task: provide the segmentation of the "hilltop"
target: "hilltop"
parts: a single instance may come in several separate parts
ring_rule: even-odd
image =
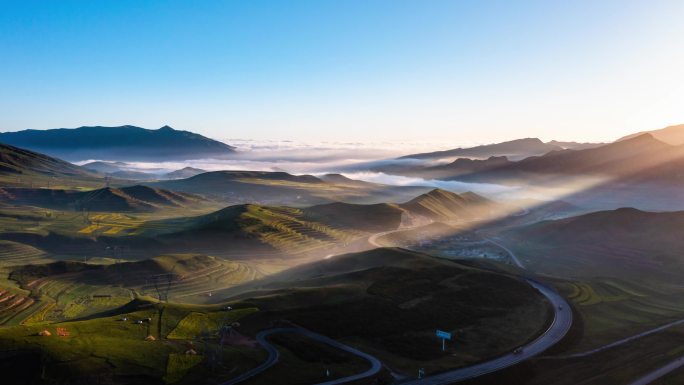
[[[480,195],[470,192],[459,194],[440,189],[435,189],[427,193],[419,196],[406,203],[399,205],[404,209],[412,213],[434,220],[467,220],[479,217],[489,217],[497,207],[496,203]]]
[[[207,172],[207,171],[201,169],[190,167],[185,167],[185,168],[177,170],[164,174],[164,179],[183,179],[188,178]]]
[[[115,127],[87,126],[70,129],[64,128],[44,130],[28,130],[0,133],[0,142],[33,150],[72,161],[93,159],[106,160],[141,161],[182,160],[205,158],[219,158],[229,156],[236,151],[233,147],[188,131],[176,130],[168,126],[153,130],[127,125]]]

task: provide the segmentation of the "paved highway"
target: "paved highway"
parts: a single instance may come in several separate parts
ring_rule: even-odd
[[[268,357],[265,361],[255,368],[221,384],[222,385],[233,385],[247,380],[259,374],[277,363],[279,359],[280,355],[278,351],[267,339],[271,334],[286,333],[298,333],[320,342],[363,358],[371,364],[370,368],[362,373],[342,378],[331,380],[318,385],[334,385],[346,383],[358,380],[372,376],[378,373],[382,367],[382,363],[376,358],[357,349],[341,343],[330,338],[302,328],[273,328],[258,333],[256,337],[257,342],[268,352]]]
[[[429,376],[424,378],[402,382],[401,385],[445,385],[469,379],[500,370],[522,362],[539,354],[556,344],[567,334],[572,324],[573,317],[570,307],[563,297],[549,287],[533,279],[527,279],[528,283],[546,297],[552,305],[554,310],[554,318],[548,329],[535,340],[522,347],[522,351],[517,354],[511,352],[497,358],[477,364]],[[484,238],[506,251],[517,266],[524,268],[522,263],[512,250],[492,239]]]
[[[401,385],[444,385],[469,379],[500,370],[514,365],[537,355],[554,345],[564,337],[572,325],[572,312],[567,302],[554,290],[533,279],[527,279],[528,283],[548,299],[554,308],[554,317],[548,329],[536,339],[522,347],[522,351],[516,354],[512,352],[485,362],[429,376],[421,379],[402,381]],[[257,367],[220,385],[233,385],[253,377],[277,363],[279,358],[279,354],[276,348],[267,341],[268,336],[275,333],[295,332],[303,334],[313,339],[364,358],[371,363],[371,368],[364,372],[359,374],[326,382],[318,385],[334,385],[346,383],[369,377],[378,373],[382,367],[382,363],[376,358],[356,349],[340,343],[325,336],[300,328],[276,328],[263,331],[257,334],[257,342],[266,349],[269,354],[267,360]],[[524,268],[521,262],[513,252],[503,245],[491,239],[486,240],[500,247],[508,253],[515,264],[520,267]],[[367,241],[375,247],[383,247],[376,242],[379,237],[406,229],[402,229],[373,234]]]
[[[584,357],[627,343],[635,340],[667,329],[672,327],[684,324],[684,319],[681,319],[646,331],[611,343],[602,346],[594,349],[578,353],[555,357],[549,357],[552,358],[557,358],[561,359],[572,358],[577,358]]]
[[[548,329],[541,336],[525,346],[520,354],[510,353],[491,360],[474,365],[426,377],[400,383],[404,385],[443,385],[461,381],[497,371],[514,365],[537,355],[554,345],[564,337],[572,325],[572,313],[567,303],[558,293],[546,286],[528,278],[527,282],[534,287],[550,301],[555,310],[554,318]]]
[[[680,357],[664,366],[655,370],[640,378],[632,382],[628,385],[645,385],[649,384],[658,379],[683,366],[684,366],[684,357]]]

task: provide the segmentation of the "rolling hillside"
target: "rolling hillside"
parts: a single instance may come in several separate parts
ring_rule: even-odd
[[[96,175],[83,168],[75,165],[43,154],[4,144],[0,144],[0,174],[7,176],[27,177],[36,176],[76,178],[92,178]]]
[[[597,212],[559,220],[542,222],[508,232],[506,237],[514,241],[532,257],[532,268],[549,273],[567,276],[589,277],[606,276],[637,280],[644,283],[663,284],[679,282],[684,269],[684,262],[680,251],[684,249],[684,238],[681,233],[684,226],[684,212],[646,212],[630,208],[622,208],[617,210]]]
[[[424,366],[427,372],[440,371],[447,367],[456,367],[501,354],[530,339],[542,331],[547,321],[548,306],[541,295],[517,277],[464,265],[405,250],[385,248],[343,255],[301,266],[229,290],[224,293],[241,293],[239,296],[262,310],[245,319],[244,324],[268,325],[271,321],[284,319],[335,339],[352,339],[361,350],[374,352],[381,360],[402,373],[411,373]],[[435,329],[458,331],[458,344],[447,344],[447,354],[442,354],[439,342],[434,336]],[[223,298],[224,292],[217,292],[215,298]],[[258,291],[249,291],[257,286]]]
[[[419,215],[437,221],[449,221],[468,220],[480,217],[485,218],[490,216],[498,209],[502,209],[502,207],[497,207],[496,203],[480,195],[470,192],[458,194],[439,189],[435,189],[430,192],[417,197],[410,201],[400,205],[404,209],[416,215]]]
[[[402,216],[404,212],[398,205],[388,204],[358,205],[338,202],[329,204],[313,206],[303,210],[306,216],[314,220],[333,225],[370,232],[374,232],[385,231],[399,227],[402,221]]]
[[[55,189],[17,188],[0,188],[0,202],[16,205],[29,205],[62,210],[85,210],[103,212],[124,212],[149,211],[166,207],[186,207],[201,203],[205,200],[195,195],[137,185],[132,187],[114,188],[110,187],[83,192],[79,191]]]
[[[173,249],[198,250],[215,253],[234,253],[250,255],[255,259],[261,254],[271,255],[275,253],[296,254],[315,252],[330,252],[337,247],[364,238],[367,233],[358,228],[333,221],[323,222],[300,209],[288,207],[276,207],[249,204],[231,206],[215,212],[202,216],[146,222],[139,230],[138,235],[157,238]]]
[[[162,181],[146,184],[150,186],[178,191],[204,195],[229,204],[253,203],[271,205],[284,205],[302,207],[339,201],[365,204],[404,201],[418,194],[428,191],[427,187],[393,186],[355,181],[343,177],[321,178],[310,175],[294,175],[283,172],[237,171],[218,171],[204,173],[185,179]]]
[[[403,204],[386,204],[358,205],[338,202],[302,208],[248,204],[230,206],[212,213],[200,216],[147,222],[140,227],[136,235],[156,238],[175,247],[194,248],[208,252],[207,245],[218,248],[223,247],[235,250],[251,250],[265,252],[270,248],[289,254],[308,252],[332,253],[334,247],[345,247],[355,242],[365,240],[370,234],[397,229],[412,218],[421,218],[434,221],[461,221],[488,217],[495,213],[502,214],[504,208],[498,204],[474,193],[455,194],[447,191],[436,189]]]
[[[0,142],[33,150],[72,161],[93,159],[133,161],[138,160],[148,161],[153,160],[182,160],[229,156],[235,151],[233,147],[191,132],[176,130],[168,126],[153,130],[127,125],[116,127],[88,126],[71,129],[29,130],[0,133]]]

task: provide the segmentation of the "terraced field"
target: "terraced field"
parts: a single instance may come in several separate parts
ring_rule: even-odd
[[[559,288],[564,295],[575,304],[583,322],[583,337],[580,343],[572,350],[582,351],[629,336],[674,320],[684,318],[684,305],[681,301],[684,290],[674,288],[666,289],[649,287],[645,285],[608,278],[588,281],[558,284]]]
[[[7,266],[31,264],[43,263],[51,261],[45,252],[32,246],[16,242],[0,240],[0,266]]]
[[[1,289],[0,292],[0,325],[8,325],[15,324],[20,322],[38,308],[34,299],[18,292],[5,289]]]
[[[228,261],[224,261],[217,258],[212,258],[214,263],[208,267],[177,276],[170,283],[162,282],[159,286],[164,290],[168,290],[168,296],[169,300],[180,300],[190,297],[204,294],[209,295],[212,291],[260,278],[264,275],[247,263]],[[137,289],[142,293],[151,296],[156,296],[157,294],[154,283],[148,281]]]
[[[301,210],[285,208],[270,208],[268,213],[263,216],[265,210],[254,216],[261,220],[264,225],[276,230],[261,235],[260,239],[274,248],[289,254],[303,253],[335,244],[345,244],[368,234],[357,230],[336,228],[332,226],[308,220]]]
[[[230,248],[240,248],[240,244],[251,241],[253,248],[259,244],[275,251],[287,254],[300,254],[336,245],[343,245],[368,235],[366,232],[348,228],[339,227],[316,221],[306,216],[303,210],[289,207],[274,207],[249,204],[247,205],[231,206],[213,213],[201,216],[147,222],[131,234],[165,238],[172,243],[174,239],[183,239],[192,242],[202,239],[204,248],[211,247],[206,245],[217,245],[216,250],[202,249],[207,252],[225,255],[229,239],[234,241],[229,243]]]

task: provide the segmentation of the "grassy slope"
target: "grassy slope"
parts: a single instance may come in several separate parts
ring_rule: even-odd
[[[528,268],[534,271],[567,279],[571,282],[559,283],[559,288],[575,305],[583,324],[582,335],[570,349],[580,351],[598,346],[684,317],[684,304],[680,301],[684,291],[680,285],[681,275],[684,271],[684,264],[678,252],[684,245],[680,232],[684,221],[684,213],[647,213],[632,209],[620,209],[613,211],[599,212],[560,220],[543,222],[506,233],[506,243],[512,247]]]
[[[401,205],[401,207],[415,214],[420,215],[435,220],[466,220],[488,215],[495,205],[494,202],[474,193],[469,193],[457,194],[440,189],[436,189],[419,196]]]
[[[200,340],[194,325],[183,321],[190,314],[202,314],[206,317],[232,323],[257,309],[240,309],[233,312],[222,312],[214,308],[154,304],[137,301],[120,310],[120,314],[79,321],[29,326],[18,326],[0,329],[0,347],[6,351],[29,351],[37,349],[44,353],[41,363],[43,380],[65,382],[104,380],[129,383],[163,383],[163,378],[169,382],[182,379],[187,371],[195,365],[206,366],[206,355],[215,349],[217,341],[214,334],[220,323],[208,324],[207,335]],[[226,348],[220,366],[241,366],[243,370],[255,365],[262,359],[262,352],[249,348]],[[31,377],[34,373],[21,373],[9,369],[3,373],[8,383],[17,383]],[[188,338],[166,342],[166,335],[159,332],[163,324],[173,325],[172,332]],[[196,359],[189,360],[180,358],[189,347],[190,340],[195,341],[192,347],[200,354]],[[56,328],[64,328],[71,334],[67,337],[59,337],[56,333]],[[50,331],[53,336],[43,337],[36,334],[44,329]],[[151,317],[150,323],[136,324],[133,320],[140,320]],[[145,341],[147,335],[153,335],[157,341]],[[122,314],[129,318],[126,322],[121,320]]]
[[[0,189],[0,201],[14,205],[26,205],[37,206],[51,209],[72,210],[80,211],[81,210],[107,212],[124,212],[151,211],[157,209],[194,207],[208,202],[197,196],[138,185],[129,187],[115,188],[110,187],[83,192],[71,190],[34,188],[6,188]]]
[[[157,236],[164,241],[188,246],[203,247],[207,246],[251,249],[257,252],[266,252],[270,249],[290,254],[303,253],[350,242],[363,237],[366,233],[355,229],[316,221],[317,218],[310,218],[303,210],[287,207],[274,207],[254,205],[238,205],[229,207],[207,215],[148,223],[141,227],[140,235]]]

